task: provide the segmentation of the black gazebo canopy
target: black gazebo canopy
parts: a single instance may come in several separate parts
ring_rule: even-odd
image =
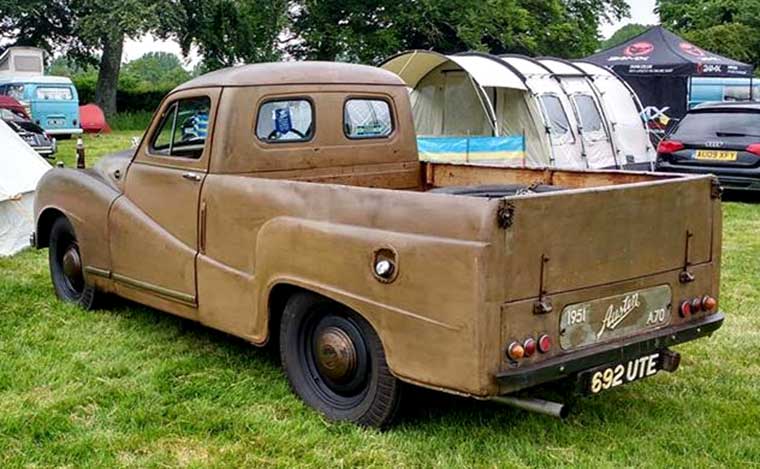
[[[752,66],[704,50],[686,41],[660,26],[655,26],[622,44],[597,53],[587,58],[587,61],[610,68],[627,81],[639,96],[644,106],[669,107],[667,114],[671,117],[681,117],[686,111],[689,81],[691,77],[718,77],[751,78],[753,70]]]

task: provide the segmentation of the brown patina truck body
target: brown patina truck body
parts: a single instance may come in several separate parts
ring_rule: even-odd
[[[300,290],[313,292],[357,312],[378,333],[392,375],[404,382],[481,398],[504,395],[545,382],[568,378],[598,366],[639,357],[712,332],[724,319],[718,309],[695,308],[688,314],[679,314],[681,301],[718,296],[721,243],[721,208],[718,188],[711,176],[685,176],[613,171],[572,171],[419,162],[407,88],[395,75],[369,67],[318,62],[245,66],[209,74],[182,85],[166,97],[137,150],[104,158],[92,170],[54,169],[40,182],[36,204],[36,246],[47,247],[52,221],[64,215],[74,227],[85,281],[99,289],[196,321],[263,346],[270,338],[289,296]],[[206,144],[196,159],[151,153],[151,140],[166,113],[177,100],[201,96],[211,99]],[[295,98],[308,100],[313,110],[313,135],[306,141],[269,143],[256,137],[257,114],[262,103]],[[344,102],[355,97],[379,99],[389,104],[394,128],[385,138],[350,139],[344,131]],[[445,188],[516,185],[530,188],[504,197],[479,197]],[[545,336],[551,341],[550,349],[516,359],[509,357],[509,345]],[[639,318],[649,299],[662,303],[653,324]],[[392,263],[393,273],[381,277],[375,268],[382,259]],[[546,193],[529,190],[540,185],[562,189]],[[596,307],[608,308],[607,314],[589,312]],[[593,305],[604,298],[610,305]]]

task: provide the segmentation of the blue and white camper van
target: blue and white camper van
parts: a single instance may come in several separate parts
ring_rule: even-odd
[[[0,76],[0,94],[13,97],[24,106],[34,122],[44,129],[50,135],[63,137],[81,133],[79,111],[79,102],[76,89],[70,79],[64,77],[46,76]]]
[[[78,95],[75,87],[69,78],[44,75],[44,53],[41,49],[26,47],[10,47],[0,57],[0,94],[10,96],[21,102],[34,122],[45,130],[47,134],[63,137],[81,133]]]
[[[706,102],[732,102],[755,101],[760,102],[760,78],[751,79],[749,78],[728,78],[706,77],[692,77],[690,85],[689,109],[693,108],[697,105]]]

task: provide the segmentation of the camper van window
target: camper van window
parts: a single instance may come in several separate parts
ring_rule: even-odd
[[[550,94],[545,94],[540,96],[542,114],[553,137],[562,137],[571,133],[570,123],[558,96]]]
[[[11,84],[7,86],[5,94],[19,101],[23,100],[24,96],[24,85],[18,84]]]
[[[151,153],[162,156],[190,158],[201,158],[208,132],[210,105],[210,99],[206,97],[200,97],[181,100],[169,106],[165,112],[160,125],[154,134],[151,146]]]
[[[602,121],[601,116],[594,100],[591,96],[587,95],[573,95],[573,101],[576,107],[581,122],[582,128],[584,132],[598,132],[602,130]]]
[[[389,105],[387,101],[376,99],[350,99],[346,101],[344,108],[344,130],[347,137],[352,139],[369,138],[383,138],[387,137],[392,133],[393,127],[393,122]]]
[[[38,87],[36,90],[36,99],[40,100],[53,101],[69,101],[73,99],[72,89],[68,87]]]

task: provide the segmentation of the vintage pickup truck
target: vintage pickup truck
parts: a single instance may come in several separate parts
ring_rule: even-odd
[[[393,74],[372,67],[330,63],[284,63],[243,66],[207,74],[178,87],[165,98],[137,149],[104,158],[92,169],[56,168],[45,175],[37,190],[35,247],[49,249],[50,274],[58,297],[91,309],[102,293],[112,293],[238,336],[256,345],[277,342],[286,374],[297,395],[330,418],[381,427],[389,425],[399,406],[403,382],[481,399],[492,399],[553,414],[565,414],[562,404],[536,399],[529,389],[546,382],[574,383],[581,392],[594,393],[677,367],[680,357],[668,347],[713,333],[724,321],[717,304],[721,247],[720,188],[710,175],[668,175],[611,171],[576,171],[426,163],[418,161],[409,97],[402,81]]]

